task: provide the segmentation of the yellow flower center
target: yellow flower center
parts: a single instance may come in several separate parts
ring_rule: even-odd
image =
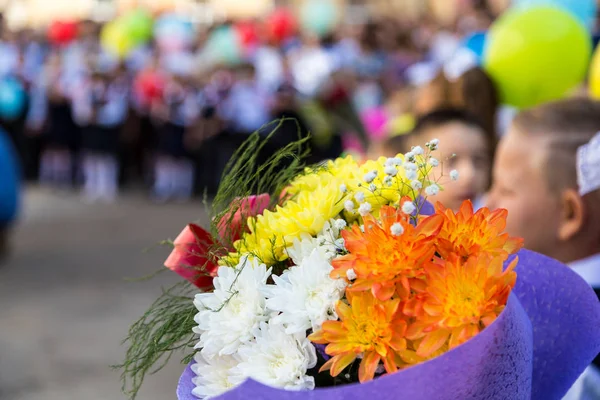
[[[445,302],[444,311],[447,316],[455,316],[465,318],[480,317],[482,308],[484,307],[485,301],[485,294],[483,289],[479,287],[473,282],[462,277],[454,281],[449,281],[448,284],[447,298]]]

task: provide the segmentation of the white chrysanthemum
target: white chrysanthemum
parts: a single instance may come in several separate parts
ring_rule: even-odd
[[[433,167],[438,167],[439,165],[439,160],[435,159],[437,158],[431,157],[429,160],[429,164]]]
[[[434,196],[438,194],[440,190],[439,186],[436,184],[432,184],[425,189],[425,193],[429,196]]]
[[[411,186],[414,190],[418,190],[422,189],[422,182],[418,180],[415,180],[411,181]]]
[[[241,376],[234,369],[239,364],[239,360],[234,356],[224,356],[207,359],[199,352],[194,357],[196,363],[190,367],[196,376],[191,380],[196,387],[192,390],[192,394],[201,399],[208,399],[216,397],[232,389],[244,382],[245,377]]]
[[[271,323],[283,324],[287,333],[305,333],[308,329],[319,330],[324,321],[337,318],[335,311],[335,304],[343,296],[346,283],[342,280],[329,278],[333,268],[329,260],[323,257],[317,248],[310,256],[304,259],[302,263],[283,272],[280,277],[272,276],[276,285],[268,285],[263,291],[267,299],[266,305],[269,309],[281,313],[271,319]]]
[[[242,361],[234,368],[241,375],[247,376],[266,385],[287,390],[311,390],[315,388],[314,378],[305,374],[317,364],[317,358],[315,349],[304,333],[295,335],[291,335],[285,332],[282,326],[269,323],[262,323],[256,341],[243,346],[239,350],[238,354]]]
[[[392,235],[397,236],[399,236],[403,234],[404,233],[404,229],[401,223],[395,222],[391,227],[391,231]]]
[[[358,210],[360,215],[364,217],[365,216],[369,214],[372,210],[372,205],[369,203],[365,202],[360,205]]]
[[[328,221],[325,224],[323,230],[316,238],[306,234],[302,235],[300,239],[295,239],[292,246],[287,249],[287,253],[295,265],[300,265],[304,259],[310,256],[314,250],[318,250],[323,258],[329,261],[338,256],[338,250],[344,250],[343,238],[340,243],[340,232],[345,226],[346,222],[341,219]],[[342,223],[344,224],[342,228]]]
[[[413,202],[409,201],[407,201],[403,203],[402,208],[402,212],[409,215],[413,213],[416,209],[416,208]]]
[[[271,273],[271,269],[267,269],[265,265],[244,256],[236,268],[220,267],[218,271],[218,275],[214,280],[215,290],[211,293],[202,293],[196,295],[194,302],[199,312],[194,318],[198,325],[193,331],[201,336],[196,348],[202,348],[202,354],[208,358],[234,354],[240,345],[254,339],[254,333],[262,321],[267,321],[269,317],[266,307],[266,300],[262,292]]]
[[[355,206],[353,201],[351,200],[347,200],[346,202],[345,200],[344,206],[345,210],[349,212],[353,212],[354,210],[354,206]]]
[[[457,170],[454,170],[450,171],[450,176],[451,180],[456,181],[459,179],[459,172]]]

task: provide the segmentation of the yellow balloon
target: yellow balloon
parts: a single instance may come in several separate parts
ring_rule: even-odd
[[[111,22],[104,27],[101,33],[101,43],[104,49],[116,56],[120,58],[123,58],[127,56],[135,46],[135,40],[131,36],[127,34],[127,30],[121,25],[115,22]]]
[[[494,81],[499,91],[503,103],[517,107],[523,108],[562,98],[572,89],[584,81],[591,54],[591,38],[585,26],[571,14],[558,8],[547,6],[539,6],[522,9],[514,9],[509,11],[494,23],[488,35],[484,58],[485,69]]]
[[[590,96],[596,100],[600,100],[600,48],[599,46],[594,55],[590,68],[589,78],[590,90]]]

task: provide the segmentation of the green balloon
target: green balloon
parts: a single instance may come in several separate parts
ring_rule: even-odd
[[[547,6],[541,6],[525,9],[512,9],[497,20],[490,30],[484,56],[485,69],[495,82],[503,103],[520,108],[530,107],[546,102],[563,98],[568,92],[582,82],[585,78],[591,55],[592,47],[591,39],[585,26],[569,13],[558,8]]]
[[[119,22],[127,33],[136,44],[147,42],[152,36],[153,32],[153,18],[149,13],[143,10],[135,10],[123,16]]]

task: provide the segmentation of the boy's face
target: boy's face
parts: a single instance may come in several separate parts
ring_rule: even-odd
[[[493,171],[493,185],[486,204],[490,209],[503,208],[508,210],[508,215],[506,231],[511,235],[524,238],[526,248],[551,256],[559,243],[557,234],[559,225],[561,209],[559,196],[549,189],[546,167],[547,151],[542,140],[538,138],[527,137],[513,127],[501,142],[499,146]]]
[[[473,200],[487,191],[490,181],[491,164],[489,146],[486,139],[486,134],[479,128],[459,122],[453,122],[437,127],[428,129],[414,139],[420,143],[410,143],[411,146],[419,145],[424,148],[425,143],[437,138],[440,142],[439,150],[432,152],[432,156],[439,160],[443,165],[444,177],[440,182],[444,190],[429,199],[434,202],[440,201],[444,206],[457,211],[465,200]],[[453,182],[448,178],[450,170],[456,170],[460,173],[458,181]],[[437,174],[442,170],[438,169]]]

